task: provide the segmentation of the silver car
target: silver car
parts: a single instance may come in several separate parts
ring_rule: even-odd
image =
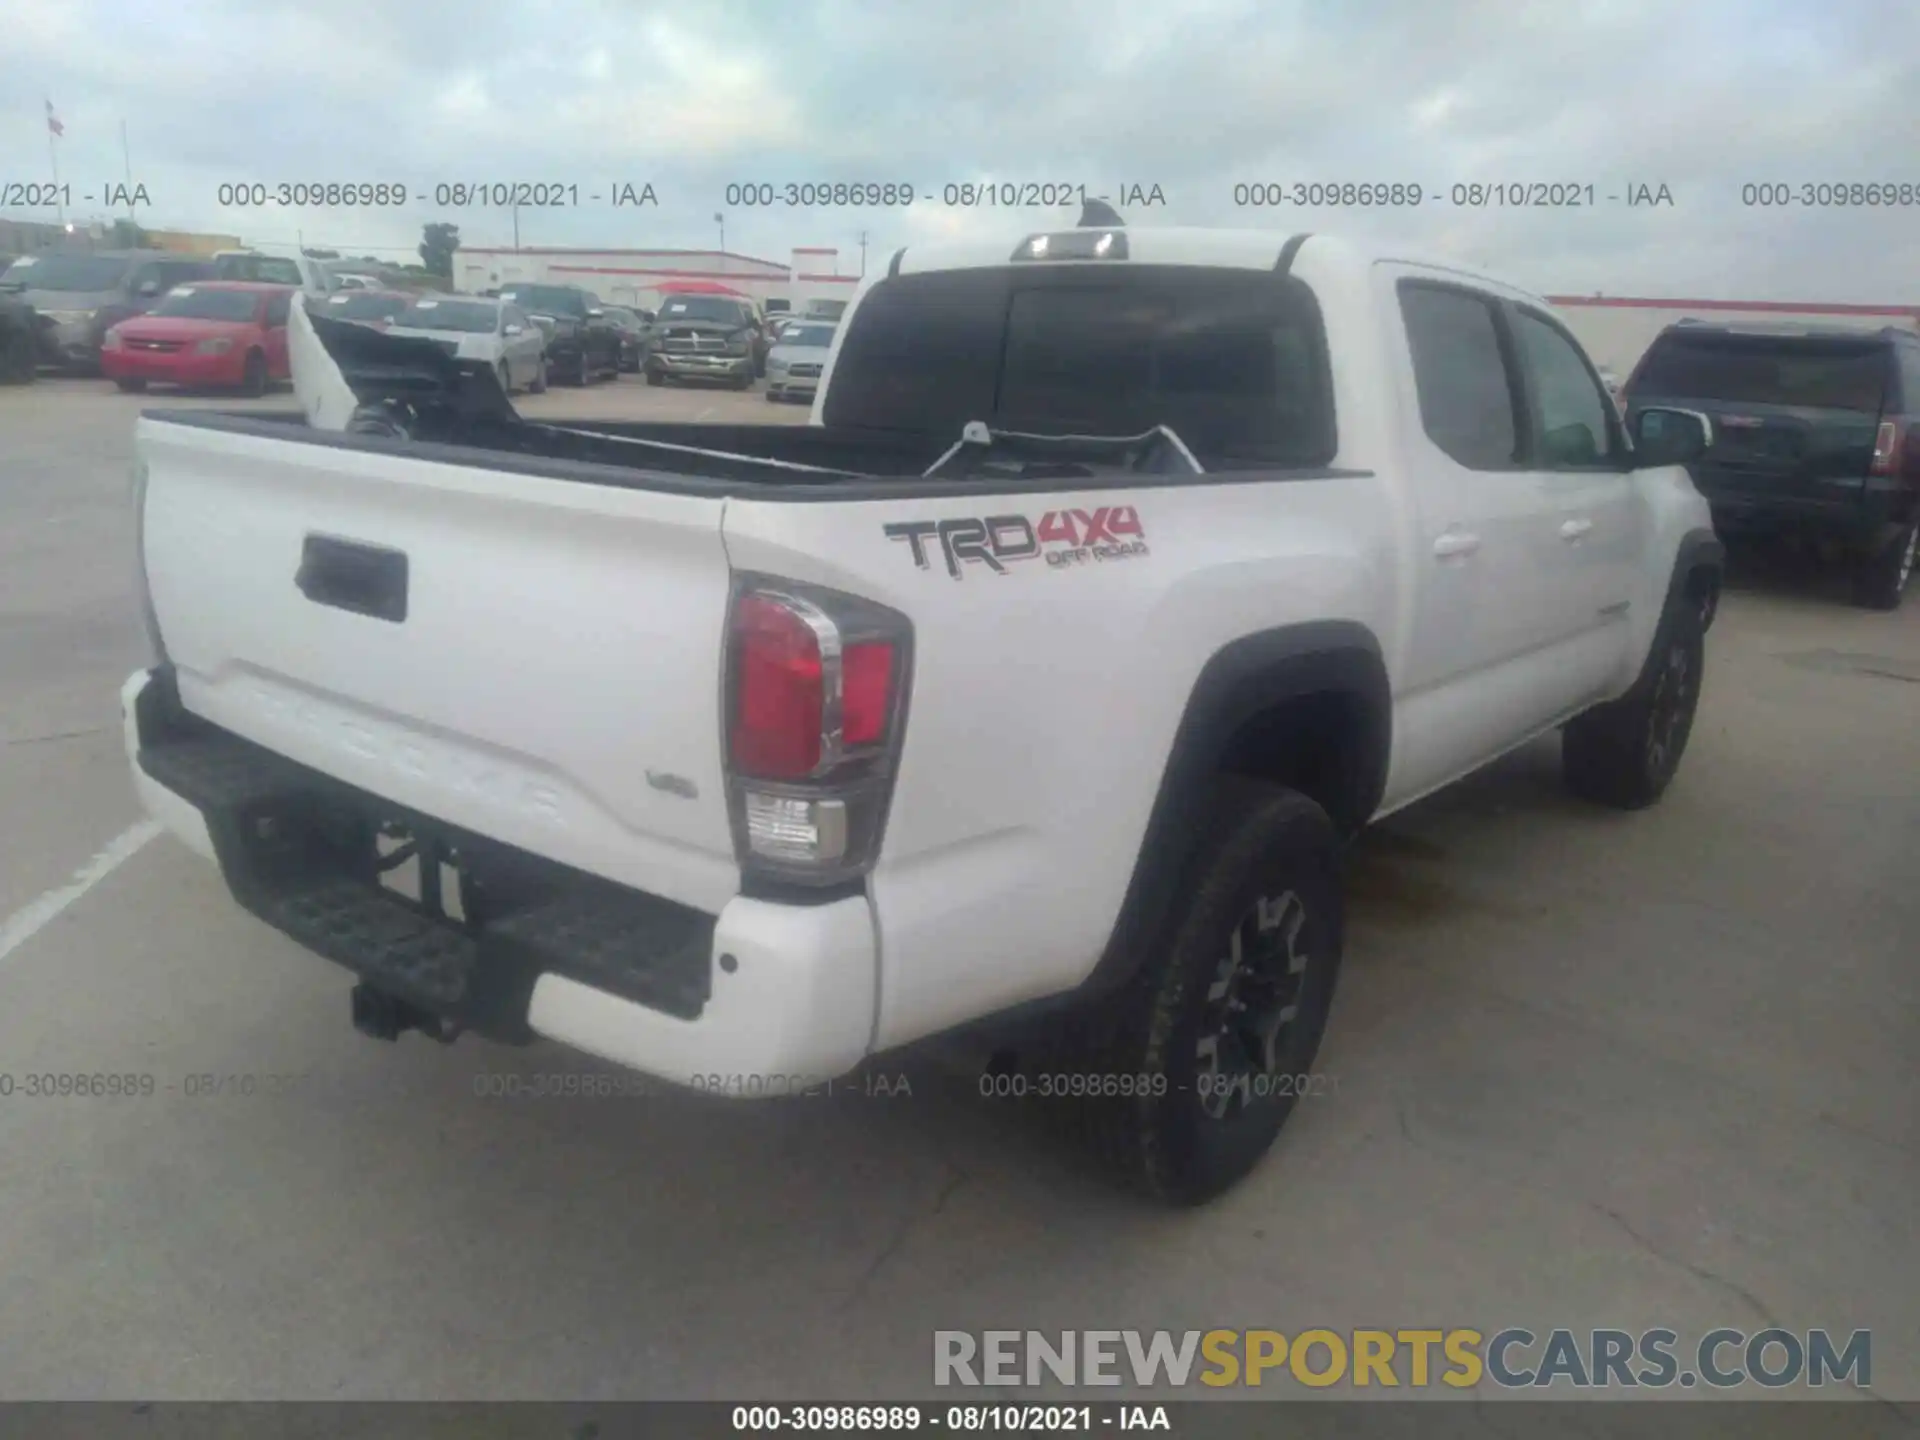
[[[779,330],[767,360],[765,394],[769,402],[812,399],[818,387],[823,365],[837,329],[833,322],[800,319],[787,321]]]
[[[212,278],[211,263],[193,256],[154,251],[95,251],[52,251],[17,257],[0,276],[0,294],[10,294],[32,306],[44,320],[40,339],[43,363],[86,371],[97,370],[104,333],[120,321],[149,310],[175,285]]]
[[[456,359],[489,365],[507,394],[522,386],[537,394],[545,391],[549,383],[543,331],[516,304],[482,297],[437,295],[420,297],[393,319],[386,329],[388,335],[430,339]]]

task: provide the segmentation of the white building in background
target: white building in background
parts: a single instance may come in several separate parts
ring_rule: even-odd
[[[1597,365],[1609,367],[1625,382],[1653,339],[1667,326],[1685,319],[1728,325],[1797,323],[1874,330],[1889,326],[1920,330],[1920,305],[1866,305],[1752,301],[1605,297],[1551,296],[1547,297]]]
[[[581,285],[612,304],[657,310],[662,292],[677,286],[712,290],[717,287],[742,294],[764,305],[769,298],[787,300],[796,312],[813,299],[850,299],[860,276],[841,273],[838,250],[828,247],[795,247],[787,264],[722,251],[656,250],[592,250],[568,248],[461,248],[454,254],[454,285],[461,292],[476,293],[516,282]]]

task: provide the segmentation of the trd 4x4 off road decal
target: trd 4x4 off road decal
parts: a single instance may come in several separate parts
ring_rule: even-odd
[[[961,579],[963,564],[981,564],[997,574],[1006,574],[1011,563],[1043,558],[1050,570],[1147,555],[1148,549],[1136,507],[1124,506],[1047,511],[1036,524],[1024,515],[1015,514],[887,524],[882,528],[889,539],[907,542],[917,568],[931,568],[930,550],[937,546],[951,578]]]

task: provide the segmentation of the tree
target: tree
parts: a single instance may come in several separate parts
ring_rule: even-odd
[[[426,223],[419,251],[424,267],[430,273],[450,281],[453,274],[453,256],[460,243],[458,226],[449,222]]]

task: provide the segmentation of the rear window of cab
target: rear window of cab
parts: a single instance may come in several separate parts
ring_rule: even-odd
[[[1042,270],[995,268],[892,277],[874,286],[853,313],[835,365],[822,418],[827,425],[956,436],[967,421],[984,420],[996,428],[1044,434],[1127,436],[1167,424],[1211,471],[1327,464],[1337,449],[1321,315],[1310,290],[1299,280],[1266,272],[1126,265]]]

